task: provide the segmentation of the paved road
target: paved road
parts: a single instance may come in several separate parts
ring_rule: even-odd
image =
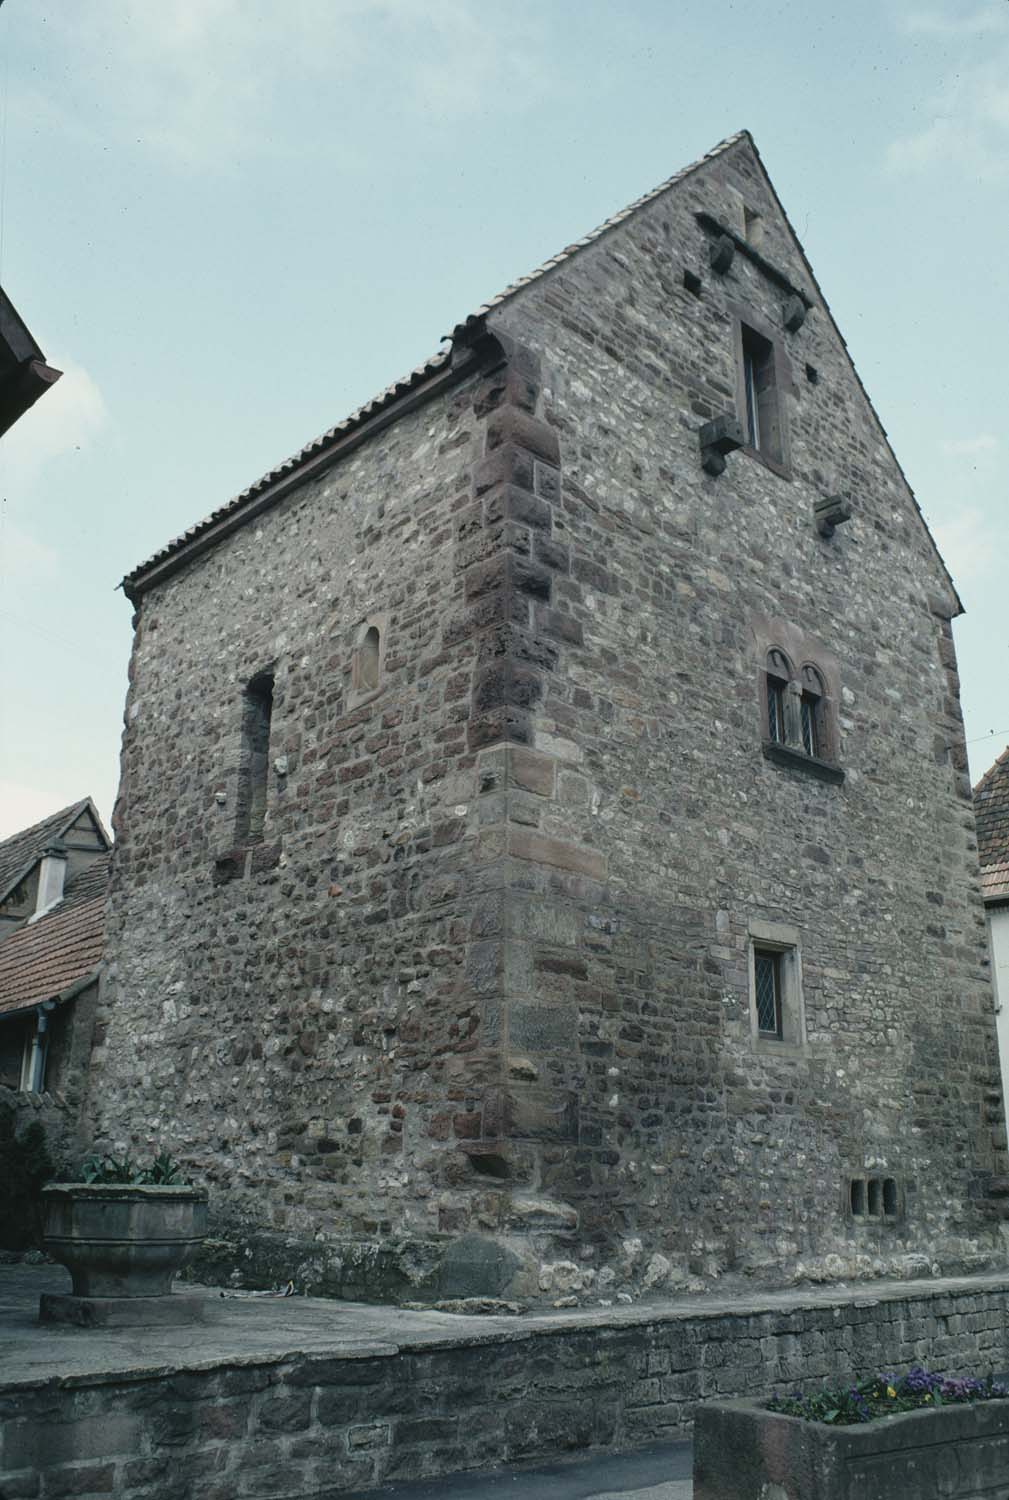
[[[689,1441],[657,1444],[630,1454],[561,1460],[545,1465],[516,1467],[392,1485],[348,1496],[346,1500],[691,1500],[692,1446]]]

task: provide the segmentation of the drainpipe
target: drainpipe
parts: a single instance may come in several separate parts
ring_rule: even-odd
[[[32,1041],[27,1070],[27,1091],[41,1094],[43,1089],[48,1042],[48,1015],[55,1007],[54,1001],[45,1001],[36,1008],[36,1028]]]

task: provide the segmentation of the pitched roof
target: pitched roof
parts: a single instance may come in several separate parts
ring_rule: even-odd
[[[179,552],[223,520],[247,506],[257,497],[322,454],[386,407],[449,366],[452,350],[443,348],[353,412],[341,422],[314,439],[209,515],[166,544],[125,576],[121,585],[131,600],[135,595],[135,584],[153,567]],[[487,313],[502,304],[632,215],[635,211],[747,136],[745,131],[728,137],[705,155],[617,214],[582,239],[571,244],[532,273],[517,280],[455,326],[453,338],[479,324]]]
[[[0,901],[16,886],[42,856],[49,844],[61,837],[86,807],[92,806],[90,798],[85,798],[62,809],[29,828],[21,831],[0,842]]]
[[[105,893],[111,855],[102,855],[67,884],[65,898],[45,916],[18,929],[0,945],[0,1017],[22,1011],[44,1001],[57,999],[94,973],[102,957]]]
[[[978,837],[978,846],[982,875],[982,893],[986,902],[1009,900],[1009,747],[1007,747],[975,787],[973,796]]]
[[[232,526],[221,526],[232,516],[239,525],[242,510],[256,511],[262,507],[253,503],[261,497],[280,498],[291,486],[291,480],[308,465],[316,469],[326,467],[326,457],[357,429],[452,365],[454,346],[480,329],[486,316],[602,238],[680,182],[743,141],[749,143],[831,325],[837,335],[870,412],[895,463],[924,526],[955,603],[955,613],[963,613],[962,603],[916,498],[891,445],[820,288],[796,232],[774,188],[750,132],[744,129],[725,138],[718,145],[542,264],[536,270],[514,282],[455,325],[452,335],[453,347],[440,351],[390,386],[206,517],[166,544],[125,576],[120,586],[132,601],[137,597],[141,580],[151,569],[162,565],[216,528],[231,530]]]

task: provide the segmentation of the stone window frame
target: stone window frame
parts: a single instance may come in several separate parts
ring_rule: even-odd
[[[750,307],[730,302],[728,308],[732,319],[736,409],[742,432],[748,434],[746,375],[748,361],[747,350],[747,333],[770,348],[770,373],[779,441],[777,454],[772,454],[766,447],[754,446],[745,441],[740,451],[759,462],[780,477],[791,480],[791,451],[787,405],[787,396],[794,391],[794,382],[789,358],[779,329],[775,328]]]
[[[839,705],[841,694],[839,663],[823,642],[780,618],[758,616],[751,623],[757,666],[757,685],[762,753],[767,760],[829,783],[840,784],[846,779],[840,761]],[[782,681],[781,674],[770,671],[772,652],[787,664],[789,675],[783,696],[784,714],[784,734],[775,734],[770,717],[769,704],[772,678]],[[810,695],[809,674],[814,673],[821,689],[815,709],[815,731],[818,754],[811,755],[803,744],[802,701]]]
[[[751,1045],[757,1052],[770,1056],[801,1057],[808,1051],[802,971],[801,931],[791,925],[754,918],[748,924],[747,964]],[[755,960],[757,952],[775,954],[777,959],[781,1029],[778,1036],[760,1031],[757,1010]]]
[[[354,708],[372,700],[381,694],[386,684],[386,658],[388,631],[388,617],[383,613],[370,613],[361,620],[354,631],[354,643],[351,660],[351,683],[347,706]],[[365,649],[369,634],[372,630],[378,633],[377,674],[374,681],[369,681],[366,667],[367,655]]]

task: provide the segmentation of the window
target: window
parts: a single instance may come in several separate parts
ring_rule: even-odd
[[[783,477],[789,477],[789,455],[785,396],[794,390],[789,358],[782,341],[782,329],[764,323],[746,306],[729,304],[734,321],[734,341],[736,372],[736,413],[743,437],[744,451],[760,460]]]
[[[785,744],[788,739],[786,727],[786,694],[792,675],[791,665],[783,652],[775,648],[767,654],[766,687],[768,730],[768,737],[776,743]]]
[[[267,801],[270,732],[273,706],[274,678],[272,673],[264,672],[253,678],[243,694],[240,761],[239,765],[236,836],[239,844],[260,842],[263,838]]]
[[[752,919],[749,924],[750,944],[750,1015],[751,1037],[758,1050],[794,1054],[806,1045],[801,972],[800,935],[796,929],[781,923]]]
[[[744,399],[743,428],[747,446],[780,464],[784,461],[773,343],[743,323],[742,328],[742,366]]]
[[[763,238],[763,223],[762,216],[744,203],[742,211],[743,219],[743,236],[755,249],[761,245]]]
[[[811,665],[805,665],[801,672],[800,723],[802,744],[807,756],[822,757],[825,748],[822,720],[824,693],[822,680],[817,670]]]
[[[842,773],[834,764],[835,751],[832,727],[832,703],[827,691],[825,679],[819,668],[808,662],[796,671],[782,647],[773,646],[767,651],[763,673],[763,733],[765,754],[771,759],[794,765],[807,761],[817,763],[806,767],[829,780],[842,780]]]
[[[367,691],[378,689],[379,684],[380,666],[380,634],[377,627],[371,625],[367,630],[360,648],[359,667],[360,687]]]
[[[350,706],[354,706],[371,698],[384,686],[385,669],[386,617],[371,615],[358,625],[355,635],[355,641],[351,663]]]
[[[765,1037],[782,1038],[781,985],[781,953],[754,947],[754,985],[758,1035]]]

